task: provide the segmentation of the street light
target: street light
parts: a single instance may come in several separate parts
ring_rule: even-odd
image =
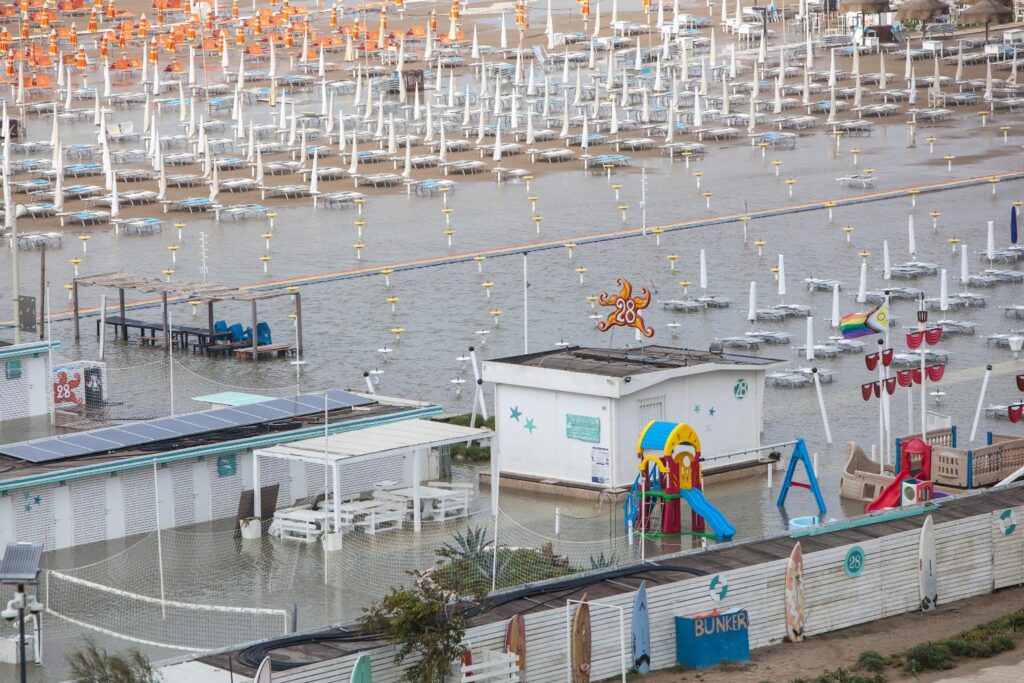
[[[26,610],[33,616],[35,630],[34,643],[36,653],[40,652],[39,645],[41,626],[38,616],[44,608],[35,595],[25,596],[25,583],[36,583],[38,593],[38,580],[41,572],[40,561],[43,549],[42,544],[25,542],[7,543],[0,570],[0,584],[17,586],[15,597],[8,602],[6,609],[0,611],[0,617],[9,622],[19,621],[19,651],[20,683],[27,683],[27,664],[25,652],[26,640],[25,628]]]

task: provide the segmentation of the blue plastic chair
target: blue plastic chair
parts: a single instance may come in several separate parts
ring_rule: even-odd
[[[245,335],[242,325],[240,323],[236,323],[231,325],[228,329],[230,333],[231,337],[230,338],[232,342],[239,342],[244,341]]]
[[[248,345],[251,345],[253,337],[253,331],[251,327],[246,327],[242,336],[242,341]]]
[[[256,329],[256,336],[257,344],[261,346],[264,345],[269,345],[273,343],[272,340],[271,331],[269,325],[265,322],[258,322]]]
[[[227,333],[229,330],[228,326],[225,320],[219,320],[214,323],[214,333],[220,334],[223,333]]]

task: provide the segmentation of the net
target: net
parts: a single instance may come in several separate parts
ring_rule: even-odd
[[[139,644],[185,651],[203,651],[282,635],[288,632],[289,615],[287,610],[189,603],[156,598],[113,588],[55,571],[46,573],[47,612],[73,624],[100,633]]]
[[[47,571],[45,589],[47,610],[64,621],[95,632],[137,643],[175,650],[200,651],[287,634],[291,611],[285,608],[296,574],[294,570],[301,549],[292,544],[277,544],[268,539],[242,541],[235,530],[217,533],[188,533],[177,529],[143,535],[137,542],[116,554],[98,562],[73,569]]]

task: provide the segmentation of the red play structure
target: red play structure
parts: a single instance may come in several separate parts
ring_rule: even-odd
[[[901,444],[899,471],[894,481],[887,485],[876,500],[866,506],[866,511],[871,512],[900,506],[902,484],[906,480],[913,479],[930,489],[931,478],[930,474],[931,464],[932,447],[920,438],[914,438]]]

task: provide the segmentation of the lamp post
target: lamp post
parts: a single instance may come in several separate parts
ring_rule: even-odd
[[[7,607],[0,612],[0,617],[9,622],[19,621],[19,653],[20,683],[27,683],[26,638],[25,628],[26,610],[33,615],[35,623],[35,647],[38,652],[40,632],[38,617],[43,608],[34,595],[25,596],[25,583],[35,583],[38,587],[38,577],[41,572],[40,561],[42,553],[42,544],[23,542],[7,543],[0,571],[0,584],[17,586],[15,597],[7,603]]]

